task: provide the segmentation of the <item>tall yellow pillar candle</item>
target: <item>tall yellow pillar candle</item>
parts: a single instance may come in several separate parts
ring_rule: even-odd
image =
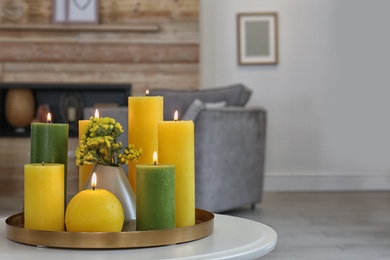
[[[128,97],[128,143],[133,144],[138,148],[143,148],[143,153],[137,163],[129,162],[128,175],[129,181],[135,193],[136,191],[136,164],[153,164],[153,152],[158,150],[158,143],[157,128],[158,122],[163,121],[163,97],[159,96],[142,96],[138,97]]]
[[[86,182],[91,172],[94,165],[93,164],[91,165],[80,165],[79,168],[79,191],[83,190]],[[83,130],[86,125],[91,121],[89,120],[79,120],[79,142],[83,134]]]
[[[37,164],[25,164],[24,166],[24,227],[28,229],[55,231],[63,231],[64,229],[65,202],[64,195],[64,164],[42,163]]]
[[[158,127],[158,146],[159,162],[162,164],[171,164],[175,165],[175,189],[176,227],[181,227],[190,226],[195,224],[195,178],[194,174],[195,170],[194,153],[194,125],[192,121],[176,121],[167,121],[159,122]]]

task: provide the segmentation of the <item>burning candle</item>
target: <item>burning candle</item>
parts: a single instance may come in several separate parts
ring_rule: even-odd
[[[176,227],[181,227],[190,226],[195,224],[195,181],[194,140],[194,125],[192,121],[178,121],[178,114],[176,110],[175,114],[174,121],[163,121],[158,123],[158,142],[160,162],[164,164],[171,164],[175,165],[175,195],[176,217]]]
[[[38,164],[25,164],[24,166],[24,227],[28,229],[58,231],[64,231],[64,212],[65,208],[64,191],[64,164],[54,164],[42,162]]]
[[[136,191],[136,164],[153,164],[152,160],[153,152],[158,150],[157,126],[158,122],[163,120],[163,97],[159,96],[145,96],[141,97],[128,97],[128,143],[132,144],[143,149],[143,154],[140,158],[137,163],[129,162],[128,175],[129,181],[135,193]]]
[[[157,164],[157,153],[154,151],[153,158],[153,164],[149,165],[136,164],[136,181],[137,187],[136,206],[137,230],[141,231],[144,230],[170,229],[175,228],[175,169],[174,165],[163,165]]]
[[[64,199],[66,200],[66,190],[68,151],[68,134],[69,124],[56,124],[52,123],[51,115],[52,114],[48,113],[47,118],[47,123],[41,123],[37,122],[31,124],[31,136],[30,159],[30,163],[39,163],[43,162],[48,163],[57,163],[64,164],[64,191],[65,195]]]
[[[67,231],[72,232],[120,232],[122,229],[124,221],[124,215],[123,208],[118,198],[112,193],[104,189],[96,189],[97,183],[96,173],[93,173],[91,180],[91,185],[92,189],[84,190],[76,194],[70,201],[65,214],[65,222]]]

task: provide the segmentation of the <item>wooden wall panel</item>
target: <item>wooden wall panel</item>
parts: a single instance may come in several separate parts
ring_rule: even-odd
[[[145,44],[103,43],[105,44],[97,43],[16,43],[8,42],[6,43],[0,43],[0,58],[3,62],[12,61],[16,61],[54,62],[97,62],[101,63],[112,62],[153,63],[198,63],[198,46],[195,44]]]
[[[107,31],[97,32],[92,30],[90,31],[80,31],[74,30],[70,31],[42,30],[29,30],[6,30],[0,28],[0,42],[13,42],[44,43],[58,42],[75,43],[137,43],[174,44],[189,43],[198,44],[199,38],[199,26],[197,22],[170,22],[172,23],[159,24],[155,24],[160,28],[158,32],[148,32],[120,31],[113,32]]]
[[[102,83],[113,82],[133,84],[133,94],[144,93],[145,89],[157,87],[179,89],[193,89],[198,88],[199,62],[199,27],[198,23],[199,11],[199,0],[110,0],[100,0],[99,21],[99,26],[126,26],[157,25],[160,29],[156,31],[120,31],[72,30],[68,31],[56,30],[39,30],[1,29],[1,25],[33,26],[37,24],[55,26],[51,22],[52,0],[15,0],[11,1],[0,1],[0,81],[9,82],[93,82]]]
[[[107,63],[103,64],[91,63],[45,63],[5,62],[3,68],[3,81],[10,82],[104,82],[131,83],[133,86],[133,95],[143,95],[146,89],[159,88],[182,89],[198,89],[198,65],[193,63],[155,63],[149,64],[117,63]]]
[[[172,20],[183,21],[189,20],[198,21],[199,9],[197,0],[143,0],[114,0],[112,1],[101,1],[101,8],[100,13],[104,23],[115,23],[119,22],[123,23],[132,22],[142,22],[146,20],[148,21],[157,22],[174,21]]]

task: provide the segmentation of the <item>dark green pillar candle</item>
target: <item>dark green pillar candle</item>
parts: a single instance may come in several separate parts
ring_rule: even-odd
[[[137,229],[138,231],[147,230],[170,229],[175,228],[175,167],[172,165],[136,165],[136,188],[137,192],[136,201],[136,217]]]
[[[68,152],[68,134],[69,124],[40,123],[31,123],[31,130],[30,163],[57,163],[64,164],[64,178],[65,203],[67,198],[66,195],[67,172]]]

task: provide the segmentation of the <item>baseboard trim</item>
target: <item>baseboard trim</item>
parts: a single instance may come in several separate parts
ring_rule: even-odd
[[[313,172],[303,172],[299,173],[295,172],[273,172],[269,173],[266,173],[264,183],[264,190],[267,191],[345,191],[368,190],[390,190],[390,173],[386,174],[387,173],[355,173]]]

